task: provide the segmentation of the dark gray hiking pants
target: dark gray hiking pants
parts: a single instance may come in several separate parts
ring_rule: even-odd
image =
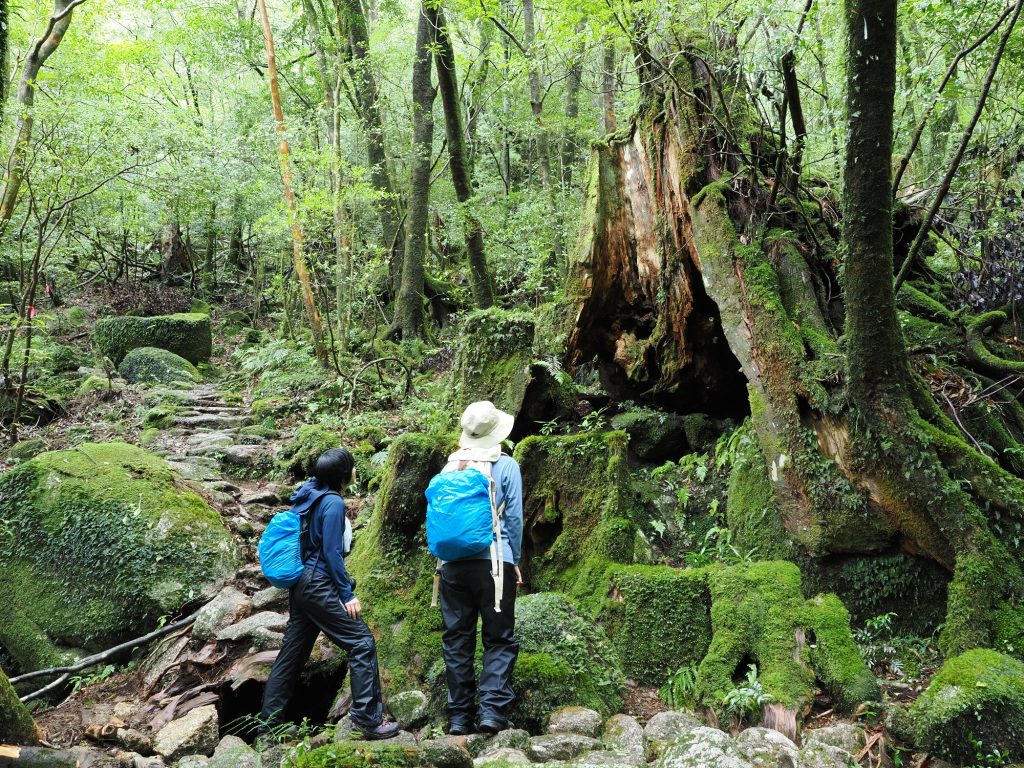
[[[260,718],[262,731],[280,724],[302,669],[321,631],[347,654],[353,702],[350,712],[354,725],[371,729],[382,723],[383,707],[375,641],[366,623],[361,619],[353,619],[346,612],[339,593],[329,575],[307,567],[299,581],[290,591],[289,616],[282,647],[273,665],[265,690]]]
[[[493,721],[502,726],[507,724],[513,697],[511,679],[519,650],[519,643],[514,634],[516,582],[513,566],[505,562],[503,595],[500,614],[494,611],[494,585],[488,560],[464,560],[445,563],[442,568],[440,594],[444,626],[443,645],[448,691],[447,714],[450,723],[467,726],[473,725],[476,706],[477,683],[474,669],[477,619],[482,618],[483,667],[479,683],[479,719]]]

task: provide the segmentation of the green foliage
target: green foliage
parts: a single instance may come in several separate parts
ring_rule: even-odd
[[[59,662],[65,657],[59,647],[99,650],[122,638],[126,632],[154,625],[159,616],[202,594],[205,587],[230,574],[237,563],[236,550],[217,513],[179,481],[162,460],[126,443],[82,444],[75,449],[41,454],[0,477],[0,555],[5,563],[5,577],[0,587],[0,641],[25,671]]]
[[[131,350],[142,347],[154,347],[170,351],[193,364],[209,361],[212,351],[212,335],[209,315],[196,314],[176,314],[156,317],[109,317],[98,320],[93,330],[93,338],[102,353],[118,365]]]
[[[34,744],[39,736],[34,722],[28,711],[19,699],[17,694],[1,668],[0,671],[0,743],[26,745]]]
[[[512,720],[535,733],[542,728],[547,715],[558,707],[571,705],[591,708],[608,716],[618,711],[623,699],[625,678],[620,667],[618,655],[602,629],[582,616],[562,596],[552,593],[539,593],[519,597],[516,606],[516,633],[522,650],[512,679],[517,701],[513,704]]]
[[[396,746],[385,743],[373,743],[359,744],[349,742],[330,744],[307,751],[301,751],[286,761],[287,768],[414,768],[419,765],[416,748]]]
[[[659,696],[671,710],[694,709],[697,705],[698,675],[698,668],[697,664],[692,663],[681,667],[671,674],[665,684],[659,688]]]
[[[759,679],[756,665],[749,665],[745,679],[739,686],[731,689],[724,694],[723,701],[726,710],[739,725],[746,721],[752,721],[759,717],[764,705],[772,702],[772,695],[764,691]]]
[[[115,673],[116,667],[113,665],[105,665],[93,673],[76,675],[69,678],[72,688],[70,696],[73,696],[84,687],[92,686],[110,678]]]

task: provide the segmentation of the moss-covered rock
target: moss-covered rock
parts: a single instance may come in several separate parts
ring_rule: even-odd
[[[341,437],[316,424],[304,424],[299,426],[291,440],[280,447],[278,454],[278,467],[294,479],[310,477],[313,473],[317,458],[325,451],[342,446]]]
[[[629,474],[627,452],[628,436],[620,430],[561,436],[530,436],[518,445],[514,455],[521,468],[524,488],[524,535],[522,564],[525,578],[536,588],[549,591],[562,591],[587,608],[596,610],[607,591],[605,572],[610,563],[632,563],[637,529],[632,520],[633,490]]]
[[[430,607],[435,561],[426,549],[424,527],[426,512],[425,489],[431,477],[442,468],[454,444],[453,439],[443,436],[408,433],[397,438],[390,446],[375,507],[366,525],[356,536],[354,549],[347,561],[349,571],[357,581],[359,593],[366,603],[365,617],[378,636],[378,658],[386,686],[416,687],[423,683],[437,684],[443,676],[443,663],[441,659],[441,618],[439,609]]]
[[[699,663],[706,653],[711,641],[711,597],[708,584],[709,573],[707,569],[679,569],[660,566],[614,566],[609,571],[611,588],[608,601],[601,613],[601,622],[618,651],[625,671],[631,679],[644,684],[661,685],[677,670],[684,666]]]
[[[492,308],[470,312],[463,320],[452,375],[450,397],[453,413],[457,414],[469,403],[480,400],[489,400],[502,409],[514,414],[520,411],[530,380],[530,367],[533,360],[534,316],[529,312]]]
[[[106,377],[93,374],[86,377],[79,385],[76,394],[80,398],[98,393],[102,394],[118,392],[122,391],[125,387],[124,381],[119,378],[115,379],[109,379]]]
[[[11,447],[8,451],[8,458],[12,463],[16,463],[30,459],[47,449],[47,445],[45,441],[39,438],[32,438],[20,441]]]
[[[189,386],[201,380],[199,372],[192,364],[182,357],[170,351],[154,347],[138,347],[128,352],[118,367],[118,371],[129,383],[158,384],[168,386]]]
[[[987,649],[976,649],[947,660],[924,693],[916,701],[913,709],[919,746],[937,757],[965,764],[975,760],[979,744],[986,753],[998,749],[1008,763],[1024,760],[1024,664],[1006,655]]]
[[[38,734],[36,726],[29,712],[21,702],[2,669],[0,669],[0,744],[31,745],[38,742]]]
[[[0,584],[0,642],[24,671],[59,663],[71,651],[104,649],[155,624],[160,616],[178,609],[184,601],[200,597],[211,584],[231,574],[238,561],[237,552],[217,513],[177,477],[163,460],[126,443],[83,444],[71,450],[43,453],[0,477],[0,558],[4,563],[4,577]]]
[[[615,429],[625,431],[630,437],[629,449],[642,461],[655,462],[678,459],[687,449],[686,435],[683,428],[683,417],[677,414],[645,408],[637,408],[615,415],[611,421],[611,426]]]
[[[209,316],[204,314],[188,313],[151,317],[137,317],[127,316],[103,318],[96,323],[93,332],[93,338],[102,353],[119,365],[127,353],[139,347],[155,347],[171,351],[193,364],[209,361],[212,353],[212,336]]]
[[[580,706],[598,711],[606,717],[618,711],[623,699],[625,678],[620,667],[618,656],[602,629],[582,616],[560,594],[539,593],[519,597],[516,606],[516,634],[520,642],[520,654],[513,678],[513,686],[516,696],[511,718],[515,723],[539,733],[551,711],[564,706]]]
[[[764,690],[772,697],[772,702],[798,713],[812,700],[816,678],[828,690],[838,710],[848,710],[860,702],[878,699],[878,690],[874,677],[864,663],[852,638],[848,613],[835,596],[821,596],[808,601],[802,597],[800,571],[794,564],[783,561],[765,561],[715,568],[710,575],[712,641],[698,671],[698,698],[725,718],[724,695],[734,687],[734,680],[746,673],[746,665],[756,664]]]

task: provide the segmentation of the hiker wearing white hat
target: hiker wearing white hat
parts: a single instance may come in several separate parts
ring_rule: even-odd
[[[448,690],[448,733],[461,736],[474,732],[494,733],[509,727],[508,714],[514,698],[510,682],[520,646],[514,634],[516,585],[522,583],[518,566],[521,551],[523,524],[521,471],[514,459],[502,452],[502,444],[512,432],[515,418],[486,400],[470,404],[461,416],[460,449],[451,456],[443,472],[432,480],[428,492],[428,543],[440,562],[435,586],[439,592],[444,626],[443,644]],[[482,515],[482,536],[456,556],[445,556],[444,526],[457,528],[473,515]],[[483,663],[478,688],[475,672],[476,629],[478,618],[482,620]],[[482,500],[474,503],[473,492],[482,493]]]

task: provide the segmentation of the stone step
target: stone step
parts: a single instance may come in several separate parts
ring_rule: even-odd
[[[204,413],[199,413],[194,415],[180,415],[175,417],[172,423],[177,426],[198,428],[199,427],[207,427],[218,428],[242,426],[246,423],[248,417],[243,415],[214,414]]]

